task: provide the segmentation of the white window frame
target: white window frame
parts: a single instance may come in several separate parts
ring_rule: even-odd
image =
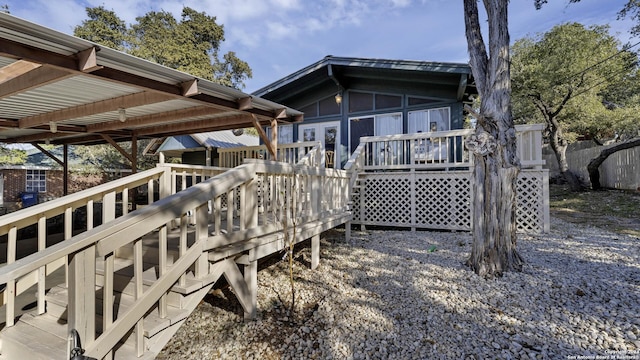
[[[437,123],[437,127],[436,131],[446,131],[451,130],[451,107],[440,107],[438,108],[433,108],[420,110],[408,111],[408,133],[411,134],[421,132],[431,132],[431,123]],[[439,119],[432,121],[432,113],[436,111],[440,111],[446,109],[448,114],[448,118],[443,122]],[[422,124],[418,126],[416,117],[412,116],[413,114],[417,114],[420,113],[426,114],[426,119],[421,119],[422,121],[426,120],[426,123]]]
[[[378,132],[379,126],[378,122],[381,118],[393,116],[399,116],[398,121],[400,130],[395,134],[403,134],[403,112],[391,112],[393,113],[376,114],[355,116],[349,117],[348,122],[349,120],[348,133],[348,140],[347,149],[351,149],[351,124],[353,119],[364,118],[369,118],[374,117],[374,136],[382,136]],[[386,135],[395,135],[393,134],[383,134]]]
[[[34,169],[26,169],[26,184],[25,191],[30,192],[46,192],[46,170]]]
[[[293,143],[293,124],[287,124],[283,125],[278,125],[278,144],[288,144]],[[271,141],[271,127],[266,127],[265,130],[267,136]]]

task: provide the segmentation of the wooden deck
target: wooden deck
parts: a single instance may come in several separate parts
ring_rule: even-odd
[[[0,218],[0,228],[7,236],[7,264],[0,269],[0,283],[8,284],[3,296],[6,324],[0,335],[2,340],[2,358],[68,359],[68,331],[77,329],[88,357],[127,359],[134,357],[154,358],[217,280],[224,275],[243,307],[247,319],[255,316],[257,300],[257,263],[260,258],[281,250],[286,246],[282,220],[285,216],[281,209],[294,209],[294,215],[287,218],[297,223],[296,242],[311,239],[313,268],[319,261],[319,233],[352,220],[348,207],[348,177],[344,171],[256,160],[250,160],[231,170],[197,167],[165,166],[111,186],[94,188],[94,192],[79,193],[37,211],[25,209],[22,216],[11,214],[11,219]],[[151,190],[158,185],[161,199],[131,213],[125,210],[116,218],[115,206],[133,186],[145,183]],[[94,228],[91,213],[87,217],[86,230],[73,235],[70,213],[83,206],[91,209],[95,198],[101,198],[103,224]],[[16,260],[17,229],[34,223],[38,225],[38,252]],[[46,215],[53,216],[65,213],[64,241],[48,246],[46,239]],[[21,299],[28,293],[36,295],[36,308],[19,316]],[[191,177],[192,186],[187,187],[187,177]]]

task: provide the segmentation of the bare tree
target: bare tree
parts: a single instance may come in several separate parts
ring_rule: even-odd
[[[488,19],[489,42],[487,46],[482,35],[478,10],[477,0],[464,0],[465,28],[471,67],[481,101],[479,112],[475,114],[477,121],[474,135],[468,138],[466,145],[472,151],[474,158],[473,181],[475,186],[473,199],[474,209],[472,216],[473,224],[473,240],[472,251],[467,263],[478,275],[489,278],[502,275],[504,271],[514,270],[518,271],[522,270],[523,260],[516,250],[516,180],[520,170],[520,163],[516,151],[516,137],[510,103],[511,92],[509,56],[509,36],[507,11],[509,0],[483,0]]]

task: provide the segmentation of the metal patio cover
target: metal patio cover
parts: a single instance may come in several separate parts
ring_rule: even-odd
[[[273,102],[172,69],[81,39],[0,12],[0,143],[95,144],[116,142],[255,126],[256,121],[265,126],[275,119],[279,122],[299,122],[304,118],[301,112]]]

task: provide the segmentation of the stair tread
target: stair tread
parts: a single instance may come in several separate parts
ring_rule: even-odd
[[[66,333],[63,337],[51,333],[32,324],[37,320],[31,314],[25,314],[13,327],[4,329],[2,333],[3,346],[2,352],[10,358],[15,358],[22,357],[22,352],[26,349],[29,355],[24,358],[33,359],[65,359],[67,355],[67,338]],[[48,317],[54,323],[55,319],[46,315],[42,315],[37,317],[45,320],[46,322]],[[33,320],[31,323],[22,320],[22,318]],[[59,327],[66,332],[66,326]],[[32,319],[24,318],[31,317]]]
[[[150,312],[145,318],[144,322],[145,336],[149,337],[153,336],[167,327],[184,319],[189,316],[189,311],[185,309],[181,309],[168,304],[167,309],[167,318],[160,318],[158,314],[157,309]],[[67,289],[61,286],[59,286],[51,290],[47,297],[47,301],[58,306],[67,308]],[[136,304],[132,295],[124,294],[113,294],[119,300],[113,303],[118,313],[123,314]],[[102,316],[103,312],[102,303],[102,291],[98,291],[96,302],[96,327],[98,332],[102,332]],[[61,319],[66,320],[64,316]],[[51,318],[55,318],[53,315]]]
[[[117,348],[115,352],[115,359],[125,359],[148,360],[152,360],[156,358],[155,354],[154,354],[146,350],[141,357],[137,357],[137,353],[134,346],[128,343],[124,343]]]

